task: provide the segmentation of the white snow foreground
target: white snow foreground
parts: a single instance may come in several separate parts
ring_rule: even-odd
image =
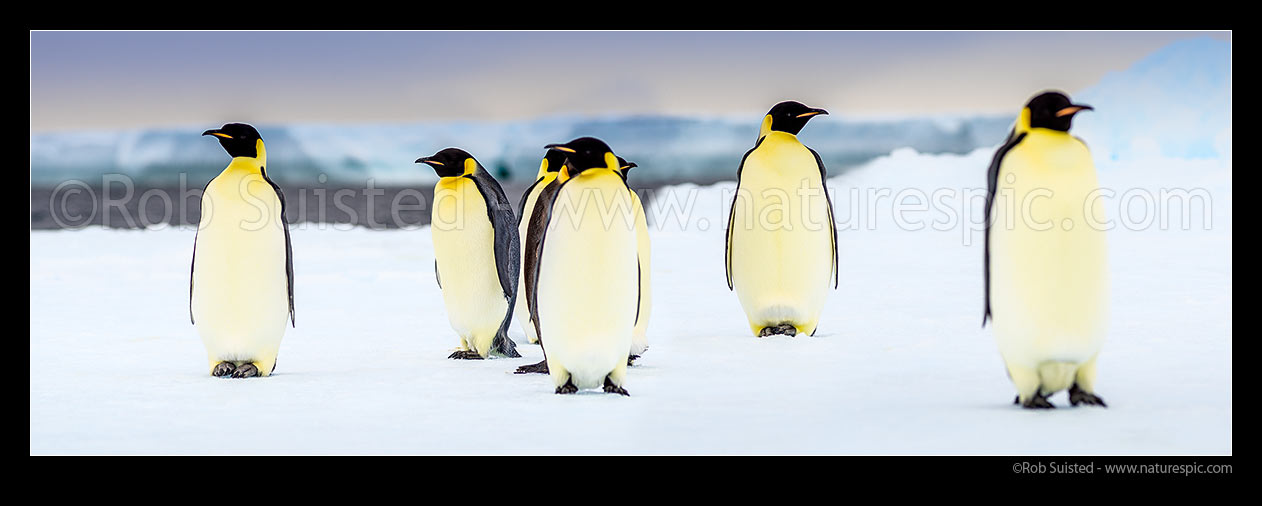
[[[288,330],[273,377],[244,380],[210,378],[202,345],[187,318],[188,272],[194,230],[31,232],[30,445],[31,454],[332,454],[1228,454],[1232,453],[1231,162],[1165,160],[1100,168],[1102,184],[1122,194],[1134,188],[1204,188],[1213,198],[1212,227],[1130,230],[1122,226],[1110,233],[1113,326],[1100,359],[1099,391],[1109,408],[1071,408],[1063,392],[1050,399],[1061,409],[1034,413],[1011,404],[1014,393],[989,329],[982,330],[982,247],[980,231],[902,230],[880,206],[875,228],[840,226],[841,288],[830,294],[817,337],[751,337],[736,297],[724,284],[724,185],[673,187],[696,192],[696,209],[683,223],[709,222],[707,227],[652,224],[655,291],[649,350],[628,373],[629,398],[594,391],[558,396],[545,375],[513,375],[515,367],[539,360],[542,352],[513,330],[523,358],[460,362],[445,358],[458,342],[443,312],[428,229],[380,232],[306,223],[293,227],[297,328]],[[962,156],[926,156],[903,150],[829,181],[836,195],[848,188],[983,189],[989,149]],[[834,197],[838,220],[848,220],[849,197]],[[979,220],[960,200],[958,215]]]

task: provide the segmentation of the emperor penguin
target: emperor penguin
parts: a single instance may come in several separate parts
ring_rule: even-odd
[[[522,277],[524,297],[526,301],[526,314],[522,320],[530,326],[530,334],[536,336],[536,341],[541,347],[545,358],[537,363],[520,366],[515,370],[516,375],[534,373],[549,374],[546,356],[547,351],[531,306],[536,299],[534,291],[537,287],[538,265],[543,237],[550,221],[552,206],[563,180],[561,175],[568,174],[564,167],[569,153],[557,145],[547,147],[546,163],[552,164],[550,160],[560,160],[552,174],[526,193],[530,194],[536,188],[543,187],[535,192],[535,201],[527,219],[523,220],[526,225],[523,237]]]
[[[764,117],[755,146],[743,156],[737,172],[738,184],[729,217],[726,240],[726,267],[729,290],[735,289],[754,336],[815,334],[830,280],[834,290],[838,285],[838,243],[831,202],[826,185],[826,169],[819,155],[798,140],[797,135],[811,118],[828,113],[823,109],[811,108],[794,100],[777,103]]]
[[[1096,363],[1107,330],[1109,286],[1104,213],[1099,197],[1096,171],[1086,143],[1068,133],[1074,115],[1092,107],[1074,103],[1063,93],[1048,90],[1032,98],[1023,108],[1006,142],[998,149],[988,170],[984,265],[985,305],[983,328],[989,317],[1006,369],[1017,390],[1016,402],[1029,409],[1054,408],[1047,396],[1068,388],[1071,404],[1106,405],[1095,393]]]
[[[568,153],[567,162],[558,177],[557,193],[551,202],[547,226],[538,237],[536,273],[527,277],[533,297],[527,302],[545,348],[547,367],[558,394],[574,393],[580,389],[601,388],[606,392],[629,395],[624,386],[638,307],[638,244],[630,190],[621,176],[618,158],[602,140],[584,136],[566,143],[546,146]]]
[[[628,355],[628,366],[648,349],[646,332],[651,305],[651,295],[649,287],[650,252],[646,218],[638,195],[631,189],[632,209],[636,219],[639,288],[636,319],[632,345]],[[536,284],[532,277],[536,271],[542,237],[549,221],[552,202],[555,198],[560,185],[555,174],[542,191],[538,192],[535,209],[529,213],[531,223],[523,229],[523,279],[532,279],[523,286],[526,296],[519,298],[519,306],[523,300],[531,300]],[[518,367],[515,374],[539,373],[548,374],[546,347],[540,338],[537,342],[544,348],[545,359],[537,363]],[[619,174],[626,182],[628,170],[638,165],[617,156]],[[527,307],[527,317],[532,331],[536,328]],[[549,153],[565,153],[561,148],[550,148]],[[558,165],[557,176],[561,172]]]
[[[535,181],[523,194],[519,205],[518,220],[518,231],[522,248],[521,257],[523,261],[526,257],[525,250],[529,224],[540,194],[545,189],[555,180],[564,163],[566,157],[564,151],[554,150],[548,150],[542,161]],[[523,331],[527,337],[529,343],[534,344],[539,342],[526,302],[526,297],[518,297],[515,305],[513,318],[521,325]],[[525,273],[526,269],[524,263],[519,272]]]
[[[218,129],[206,130],[202,135],[215,137],[232,159],[226,168],[205,186],[201,204],[201,218],[195,237],[190,279],[190,320],[196,328],[207,350],[211,376],[243,378],[269,375],[274,371],[286,320],[295,325],[294,308],[292,245],[285,215],[285,201],[282,191],[266,174],[267,156],[264,143],[256,129],[248,124],[230,123]]]
[[[647,328],[651,311],[651,244],[649,239],[646,215],[641,200],[635,191],[631,189],[631,198],[635,221],[637,240],[638,276],[639,285],[638,296],[638,306],[632,344],[628,359],[629,363],[640,357],[648,348],[647,339]],[[621,157],[617,157],[623,179],[627,182],[630,169],[638,166],[634,163],[627,161]]]
[[[431,231],[434,247],[436,280],[442,293],[450,324],[460,338],[460,348],[448,357],[454,359],[483,359],[492,354],[515,358],[521,356],[507,334],[517,294],[520,245],[512,208],[500,185],[472,155],[458,148],[446,148],[431,156],[417,159],[415,163],[424,163],[432,167],[439,177],[435,189],[431,220]]]

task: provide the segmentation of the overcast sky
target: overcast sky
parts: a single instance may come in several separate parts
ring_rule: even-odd
[[[1230,33],[1174,32],[31,32],[31,130],[38,131],[213,124],[232,121],[272,124],[308,122],[398,122],[436,120],[506,120],[560,114],[759,115],[780,99],[795,99],[842,116],[1014,113],[1033,92],[1049,87],[1075,92],[1175,40],[1206,35],[1230,41]]]

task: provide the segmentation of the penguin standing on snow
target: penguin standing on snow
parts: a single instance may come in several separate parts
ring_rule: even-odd
[[[745,154],[738,169],[738,185],[728,221],[725,259],[729,289],[735,289],[754,336],[815,334],[828,287],[838,287],[837,238],[831,204],[826,185],[826,170],[818,153],[802,144],[796,136],[811,118],[828,112],[793,101],[776,104],[764,117],[756,145]]]
[[[985,300],[983,327],[989,317],[1007,370],[1018,391],[1016,402],[1030,409],[1053,408],[1047,396],[1068,388],[1071,404],[1106,405],[1095,393],[1096,363],[1107,330],[1109,282],[1103,208],[1099,198],[1096,172],[1086,143],[1068,133],[1074,115],[1092,107],[1072,103],[1065,94],[1048,91],[1033,97],[1021,112],[1007,141],[998,149],[989,168],[984,262]]]
[[[565,166],[558,178],[557,194],[552,200],[546,228],[539,235],[537,273],[526,277],[532,285],[529,307],[545,348],[547,367],[559,394],[574,393],[581,389],[603,388],[605,392],[628,395],[624,385],[638,307],[638,277],[637,238],[630,191],[619,173],[621,166],[612,150],[600,139],[582,137],[564,144],[548,145],[569,154]]]
[[[208,352],[210,373],[217,377],[245,378],[270,375],[274,370],[287,319],[294,325],[293,272],[292,252],[283,193],[266,173],[267,156],[264,143],[256,129],[248,124],[230,123],[219,129],[206,130],[202,135],[215,137],[232,158],[227,167],[206,185],[201,202],[201,218],[195,238],[190,280],[190,316]]]
[[[526,256],[525,251],[529,225],[541,192],[549,186],[555,180],[561,169],[566,158],[566,153],[559,150],[548,150],[544,158],[541,162],[536,180],[525,192],[522,197],[518,214],[518,231],[522,246],[521,259],[525,260]],[[539,339],[537,335],[526,304],[526,297],[518,297],[514,308],[514,319],[519,322],[528,340],[532,344],[538,343]],[[524,273],[526,270],[524,262],[520,272]]]
[[[537,363],[520,366],[515,370],[515,374],[549,373],[546,356],[546,347],[540,334],[540,328],[535,318],[535,308],[537,281],[539,272],[538,265],[542,244],[542,240],[551,218],[552,206],[561,185],[568,176],[565,164],[569,152],[560,147],[549,147],[544,162],[550,164],[549,160],[560,160],[561,164],[556,166],[557,170],[546,176],[527,192],[527,196],[536,188],[543,187],[535,192],[535,200],[524,227],[522,265],[522,289],[526,307],[526,313],[523,320],[530,328],[528,335],[534,335],[543,350],[545,358]]]
[[[650,260],[650,251],[646,217],[638,195],[631,190],[632,210],[636,218],[639,287],[637,295],[638,305],[632,345],[628,355],[628,366],[648,349],[646,331],[651,308],[651,296],[649,280]],[[559,169],[542,191],[538,192],[535,208],[530,214],[531,223],[523,229],[523,277],[531,280],[522,287],[525,294],[519,301],[532,299],[541,244],[551,213],[551,206],[562,181],[557,180]],[[537,363],[518,367],[515,374],[539,373],[548,374],[546,347],[540,338],[538,342],[545,350],[545,359]],[[616,156],[619,168],[619,174],[626,182],[628,170],[638,165]],[[549,157],[554,153],[565,154],[564,148],[549,149]],[[534,320],[530,319],[531,331],[535,330]],[[526,318],[530,318],[528,307]],[[564,178],[568,179],[568,169]]]
[[[651,311],[651,246],[648,232],[646,215],[641,200],[635,191],[631,189],[631,197],[636,223],[639,287],[638,296],[639,300],[632,346],[628,357],[629,363],[640,357],[648,348],[646,332]],[[636,168],[637,164],[627,161],[621,157],[617,157],[622,177],[626,182],[630,168]]]
[[[511,205],[499,184],[469,153],[457,148],[446,148],[429,157],[418,158],[415,162],[430,165],[440,178],[435,187],[431,224],[435,256],[436,279],[441,290],[450,323],[461,339],[460,348],[448,357],[454,359],[483,359],[492,353],[509,357],[521,357],[507,333],[517,294],[520,246]]]

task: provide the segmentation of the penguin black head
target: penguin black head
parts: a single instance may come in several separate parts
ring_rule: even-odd
[[[817,115],[828,115],[827,110],[809,107],[799,102],[793,101],[784,101],[773,106],[765,117],[760,138],[765,136],[770,131],[780,131],[795,135],[799,133],[810,119]]]
[[[546,172],[559,172],[564,165],[569,153],[556,149],[549,149],[545,155],[545,160],[547,161]]]
[[[615,157],[613,163],[617,163],[616,156],[605,142],[593,137],[581,137],[564,144],[552,144],[545,146],[549,150],[565,152],[567,156],[566,165],[569,169],[569,174],[571,178],[588,169],[609,167],[610,163],[609,157]]]
[[[1059,92],[1049,91],[1040,94],[1031,99],[1025,107],[1030,111],[1030,128],[1044,128],[1066,132],[1070,129],[1073,116],[1083,110],[1094,110],[1091,106],[1079,104],[1073,104],[1065,94]]]
[[[465,162],[473,156],[461,149],[452,147],[441,150],[431,156],[419,158],[414,163],[424,163],[430,165],[440,177],[460,177],[465,175]]]
[[[618,161],[620,175],[623,177],[624,181],[627,179],[627,176],[630,169],[638,166],[633,162],[629,162],[622,157],[616,155],[617,163]]]
[[[252,125],[241,123],[229,123],[218,129],[206,130],[202,135],[211,135],[217,137],[222,147],[233,157],[257,157],[257,142],[262,139],[257,130]]]

